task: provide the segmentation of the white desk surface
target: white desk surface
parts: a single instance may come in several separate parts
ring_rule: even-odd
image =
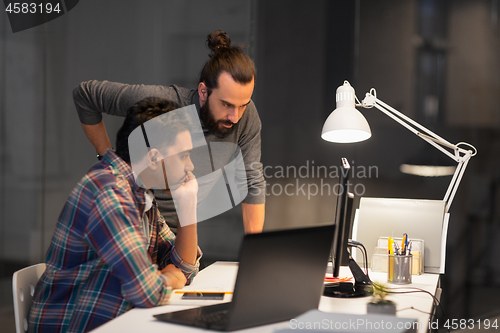
[[[133,309],[116,318],[92,331],[96,333],[113,332],[146,332],[150,333],[159,332],[172,332],[176,333],[210,331],[197,328],[166,323],[155,319],[152,315],[186,309],[204,305],[208,305],[231,301],[232,294],[226,294],[223,301],[194,301],[181,299],[182,293],[174,292],[170,304],[163,306],[147,309]],[[217,262],[199,272],[190,286],[186,286],[182,291],[216,291],[233,292],[238,266],[237,262]],[[414,293],[410,294],[392,295],[388,298],[395,301],[397,306],[397,317],[414,318],[421,324],[417,332],[422,333],[427,331],[429,319],[429,314],[432,310],[433,300],[431,296],[425,293]],[[366,314],[366,303],[370,302],[370,297],[347,299],[330,298],[321,296],[319,311],[356,314]],[[423,289],[434,295],[439,278],[439,274],[424,274],[419,276],[412,275],[413,284],[401,286],[388,284],[390,288],[416,288]],[[237,331],[248,333],[273,332],[277,330],[290,328],[289,321]],[[386,282],[387,274],[370,272],[371,281],[380,282]],[[341,267],[341,276],[349,276],[350,272],[347,267]]]

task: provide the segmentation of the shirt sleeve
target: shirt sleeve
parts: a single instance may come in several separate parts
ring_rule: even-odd
[[[245,166],[247,177],[248,193],[247,197],[243,200],[244,203],[255,204],[261,204],[265,203],[266,195],[265,197],[266,183],[263,173],[263,166],[261,162],[261,132],[262,124],[256,108],[252,100],[245,111],[248,115],[242,124],[243,126],[243,130],[240,136],[238,144],[241,150]]]
[[[164,219],[157,210],[158,228],[158,263],[161,270],[169,264],[172,264],[183,272],[187,280],[186,285],[189,285],[198,272],[199,270],[199,262],[202,256],[201,250],[198,246],[197,260],[194,266],[184,261],[179,255],[175,247],[175,236],[166,223]]]
[[[102,119],[102,113],[125,117],[129,108],[139,101],[147,97],[159,97],[169,99],[177,102],[184,106],[190,98],[191,90],[174,86],[146,85],[131,85],[113,82],[90,80],[92,81],[83,82],[73,90],[73,97],[76,109],[81,123],[88,125],[94,125],[99,123]]]
[[[137,307],[151,307],[168,303],[172,290],[170,281],[153,265],[146,251],[146,241],[139,228],[139,218],[137,210],[133,201],[129,200],[127,194],[117,187],[107,187],[96,193],[85,232],[84,239],[98,254],[109,267],[113,273],[121,282],[123,296]]]

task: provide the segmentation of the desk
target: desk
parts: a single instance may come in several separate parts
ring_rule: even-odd
[[[93,333],[122,332],[146,332],[150,333],[159,332],[163,333],[168,332],[182,333],[187,332],[201,332],[201,329],[165,323],[157,320],[152,315],[186,309],[204,305],[210,305],[231,300],[232,294],[226,294],[224,301],[201,301],[181,300],[182,293],[174,293],[169,305],[146,309],[133,309],[116,318],[92,331]],[[217,262],[200,271],[190,286],[185,287],[181,291],[216,291],[233,292],[238,266],[236,262]],[[392,295],[388,298],[397,303],[397,317],[414,318],[422,324],[418,330],[419,333],[427,332],[429,315],[424,313],[431,313],[433,306],[433,300],[430,295],[423,293]],[[319,309],[326,312],[332,312],[356,314],[366,314],[366,304],[370,299],[369,297],[353,299],[337,299],[325,297],[321,297]],[[420,276],[413,276],[413,283],[407,287],[424,289],[434,295],[439,278],[439,274],[424,274]],[[290,328],[289,322],[282,322],[238,331],[248,333],[274,332],[276,330]],[[369,277],[374,281],[385,282],[387,278],[387,273],[376,273],[372,272]],[[349,271],[347,267],[341,267],[341,276],[347,276]],[[420,311],[408,309],[412,306]]]

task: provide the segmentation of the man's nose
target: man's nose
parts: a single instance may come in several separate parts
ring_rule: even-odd
[[[229,111],[227,118],[229,120],[233,123],[237,123],[239,119],[238,111],[236,107],[232,108]]]
[[[186,162],[185,169],[186,172],[192,172],[194,169],[194,165],[190,157],[188,157]]]

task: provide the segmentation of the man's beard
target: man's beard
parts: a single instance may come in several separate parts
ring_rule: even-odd
[[[228,120],[215,120],[209,105],[209,100],[208,97],[204,105],[200,107],[200,117],[204,126],[213,134],[219,138],[225,138],[234,131],[235,124]],[[233,126],[229,128],[222,126],[222,124],[233,124]]]

